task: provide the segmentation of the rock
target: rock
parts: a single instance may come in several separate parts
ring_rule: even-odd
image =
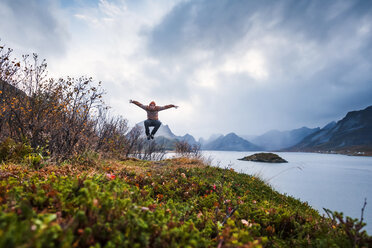
[[[278,163],[285,163],[289,162],[285,160],[276,154],[272,153],[257,153],[250,156],[247,156],[238,160],[250,161],[259,162]]]

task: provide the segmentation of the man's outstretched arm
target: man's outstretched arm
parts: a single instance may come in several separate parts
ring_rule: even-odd
[[[146,106],[137,101],[133,100],[130,100],[129,102],[134,104],[145,110],[146,110]]]
[[[179,107],[173,104],[168,104],[170,105],[167,105],[159,107],[159,111],[171,108],[173,107],[177,109]]]

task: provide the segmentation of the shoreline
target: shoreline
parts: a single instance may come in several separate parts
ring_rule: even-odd
[[[277,150],[273,151],[243,151],[223,150],[201,150],[201,152],[206,151],[213,151],[217,152],[219,151],[226,152],[224,151],[237,152],[250,152],[257,153],[255,152],[272,153],[280,152],[303,153],[309,153],[328,154],[335,154],[351,156],[362,157],[372,157],[372,151],[336,151],[330,150],[332,151],[300,151],[302,150],[296,151]],[[171,153],[175,151],[168,150],[170,151],[166,151],[166,153]]]
[[[351,156],[362,157],[370,157],[372,156],[372,152],[370,151],[365,152],[359,151],[336,151],[333,150],[329,151],[274,151],[277,152],[297,152],[310,153],[327,154],[335,154]]]

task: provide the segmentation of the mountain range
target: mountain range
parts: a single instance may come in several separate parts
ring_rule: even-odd
[[[336,122],[331,122],[321,129],[306,137],[302,141],[288,149],[290,151],[310,151],[331,152],[333,151],[338,152],[355,154],[357,152],[372,153],[372,105],[362,110],[348,112],[344,118]]]
[[[191,144],[200,144],[203,150],[249,151],[256,151],[260,150],[271,151],[275,150],[288,151],[329,152],[336,152],[352,154],[372,154],[372,105],[362,110],[349,112],[342,120],[330,122],[322,128],[319,127],[315,128],[302,127],[297,129],[285,131],[272,130],[261,135],[257,136],[247,136],[243,135],[239,136],[233,132],[226,135],[218,134],[213,135],[207,140],[201,138],[197,142],[192,135],[177,136],[173,134],[168,125],[162,125],[157,134],[157,139],[162,141],[168,143],[170,148],[175,141],[179,140],[186,141]],[[143,122],[138,125],[144,126]]]
[[[262,148],[240,137],[234,133],[230,133],[225,136],[222,135],[208,143],[202,146],[202,149],[207,150],[216,150],[235,151],[257,151],[262,150]]]
[[[297,129],[285,131],[272,130],[267,132],[262,135],[250,138],[251,142],[261,147],[266,151],[272,151],[279,150],[293,146],[300,142],[304,138],[307,136],[320,130],[320,127],[314,128],[303,127]]]
[[[155,139],[157,143],[164,144],[165,148],[169,150],[173,150],[175,146],[175,142],[180,141],[185,141],[191,145],[197,145],[199,144],[192,135],[188,134],[186,134],[183,136],[176,136],[171,130],[168,125],[161,125],[156,134]],[[136,126],[138,126],[142,129],[143,137],[145,137],[144,125],[144,121],[136,124]],[[151,132],[151,128],[150,126],[150,130]]]

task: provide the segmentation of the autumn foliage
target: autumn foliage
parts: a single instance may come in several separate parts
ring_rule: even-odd
[[[109,108],[103,101],[104,92],[101,82],[96,83],[92,78],[83,76],[78,78],[69,77],[56,79],[47,77],[47,64],[45,60],[40,60],[36,54],[23,56],[21,61],[11,58],[12,50],[0,46],[0,146],[8,139],[28,145],[37,153],[44,158],[49,157],[59,161],[78,156],[88,151],[93,151],[103,155],[115,156],[124,158],[134,153],[141,154],[138,149],[143,147],[141,136],[134,131],[129,130],[126,119],[120,116],[110,116]],[[8,147],[3,149],[12,149]]]

